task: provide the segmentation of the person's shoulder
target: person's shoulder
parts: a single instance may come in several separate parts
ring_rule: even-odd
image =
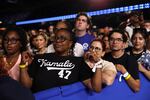
[[[95,38],[95,36],[91,34],[88,33],[87,32],[85,36],[92,38]]]
[[[53,43],[49,45],[48,45],[47,49],[47,53],[54,53],[55,52],[54,48]]]
[[[132,48],[134,48],[130,46],[126,48],[125,51],[126,53],[130,55],[131,53],[132,55]]]
[[[136,60],[134,56],[132,55],[130,55],[126,53],[125,52],[124,57],[129,61],[135,61],[136,63]]]
[[[112,62],[105,60],[103,60],[104,67],[105,66],[115,66]]]
[[[115,73],[116,71],[115,65],[111,62],[106,60],[103,60],[103,63],[104,69],[108,70],[107,69],[109,70],[113,70]]]
[[[82,48],[83,50],[83,47],[80,43],[76,42],[75,45],[76,48]]]
[[[111,52],[107,53],[106,53],[103,58],[106,59],[111,57]]]
[[[133,55],[131,55],[126,52],[125,52],[123,56],[129,58],[133,58]]]
[[[72,56],[68,56],[69,59],[76,62],[83,62],[84,60],[84,58],[82,57]]]
[[[33,57],[36,58],[40,58],[47,57],[51,57],[55,56],[55,53],[45,53],[43,54],[37,54]]]
[[[47,46],[50,48],[54,47],[53,46],[53,43],[52,43]]]
[[[76,59],[83,59],[83,57],[73,56],[68,56],[69,58]]]
[[[74,51],[74,55],[78,57],[79,57],[83,56],[84,52],[83,46],[79,43],[75,43]]]

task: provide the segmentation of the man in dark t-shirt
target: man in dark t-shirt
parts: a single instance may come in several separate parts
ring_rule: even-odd
[[[112,58],[114,57],[110,54],[112,53],[109,53],[105,55],[105,59],[107,59],[107,60],[112,62],[116,65],[119,64],[124,66],[125,68],[131,75],[134,79],[139,79],[138,68],[137,62],[136,62],[135,58],[134,58],[131,56],[125,53],[123,54],[124,55],[119,58]],[[136,67],[131,67],[134,66]]]
[[[105,55],[104,59],[105,59],[112,62],[116,65],[117,71],[121,72],[122,75],[125,79],[130,88],[134,91],[137,92],[140,90],[140,83],[138,71],[138,65],[134,57],[131,56],[125,53],[125,51],[124,51],[127,40],[127,38],[123,30],[114,30],[110,32],[109,37],[110,46],[111,52]]]

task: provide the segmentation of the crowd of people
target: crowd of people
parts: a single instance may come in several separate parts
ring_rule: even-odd
[[[67,21],[58,21],[55,26],[51,25],[47,29],[44,29],[25,31],[21,28],[17,26],[9,27],[5,30],[2,36],[0,36],[0,63],[1,61],[0,70],[0,81],[5,81],[5,78],[15,81],[14,84],[18,85],[21,91],[25,91],[30,93],[21,86],[28,88],[34,93],[38,92],[55,87],[63,86],[74,83],[79,81],[83,83],[86,87],[92,91],[99,92],[102,90],[103,86],[112,85],[114,81],[117,74],[120,73],[119,81],[124,78],[129,87],[135,92],[140,91],[140,83],[139,72],[143,73],[146,78],[150,79],[150,21],[147,20],[145,21],[142,13],[137,11],[138,12],[132,12],[126,21],[123,21],[118,27],[114,28],[106,26],[106,27],[97,29],[96,31],[92,31],[92,22],[91,18],[86,13],[82,12],[77,15],[75,19],[74,27]],[[29,95],[32,100],[34,98],[30,95]]]

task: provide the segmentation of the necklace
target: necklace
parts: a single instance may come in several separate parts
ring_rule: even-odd
[[[9,58],[10,59],[6,58],[7,64],[11,66],[12,64],[13,66],[14,58],[11,59]]]
[[[18,58],[18,56],[16,56],[8,57],[7,55],[6,60],[7,64],[10,66],[14,65],[14,64]]]

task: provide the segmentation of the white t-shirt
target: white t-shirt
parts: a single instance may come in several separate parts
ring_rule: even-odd
[[[82,57],[84,53],[84,51],[82,45],[78,43],[75,43],[74,51],[72,52],[74,52],[74,56],[78,57]],[[54,53],[55,51],[53,45],[54,44],[51,44],[48,46],[47,53]]]
[[[130,40],[133,34],[133,29],[138,28],[140,28],[140,26],[136,27],[132,26],[128,26],[124,29],[128,32],[130,38]]]

